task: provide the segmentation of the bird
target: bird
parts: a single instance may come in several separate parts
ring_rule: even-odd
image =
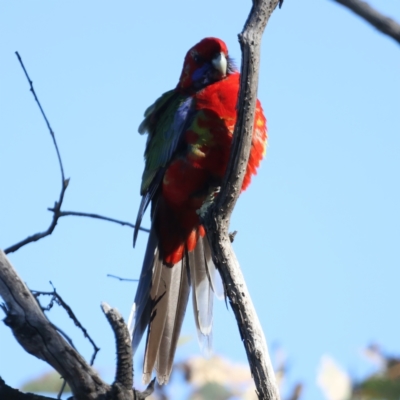
[[[136,221],[133,241],[135,245],[142,219],[147,208],[151,203],[151,226],[139,281],[129,321],[133,352],[135,352],[146,330],[147,334],[143,368],[143,382],[148,384],[155,369],[158,384],[166,384],[170,377],[177,344],[191,290],[195,323],[200,344],[206,352],[211,348],[213,318],[212,313],[214,295],[224,299],[224,291],[220,275],[213,262],[211,250],[204,227],[201,223],[200,212],[210,205],[218,194],[228,163],[237,113],[237,103],[240,80],[240,74],[228,52],[226,44],[220,39],[207,36],[187,51],[177,86],[163,94],[145,111],[144,118],[138,129],[140,134],[148,134],[144,155],[145,163],[140,192],[142,197]],[[267,124],[261,104],[257,99],[250,155],[241,191],[246,189],[266,152],[267,136]]]

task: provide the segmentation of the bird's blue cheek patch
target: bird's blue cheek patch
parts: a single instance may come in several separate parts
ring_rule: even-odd
[[[192,81],[195,82],[204,79],[204,78],[207,74],[207,73],[210,68],[210,66],[206,64],[200,68],[197,69],[192,75]]]

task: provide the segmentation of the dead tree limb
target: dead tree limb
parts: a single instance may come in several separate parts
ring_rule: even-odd
[[[9,326],[20,345],[29,353],[43,360],[53,367],[67,382],[71,388],[75,400],[125,400],[144,399],[143,393],[134,391],[131,384],[133,373],[132,362],[126,362],[126,357],[130,347],[130,340],[126,344],[123,352],[120,344],[117,349],[118,374],[114,383],[109,385],[102,381],[97,373],[73,347],[59,334],[54,326],[49,322],[35,298],[16,272],[7,258],[4,252],[0,250],[0,295],[6,304],[0,305],[6,315],[4,323]],[[127,329],[118,313],[109,307],[105,311],[109,320],[111,313],[120,322],[111,324],[117,338],[123,338],[126,343]],[[151,385],[146,392],[145,396],[149,395],[151,391]],[[0,398],[4,398],[1,391]],[[8,388],[4,385],[4,391]]]
[[[117,311],[113,309],[106,303],[102,303],[102,309],[114,331],[115,335],[118,358],[115,381],[122,385],[126,389],[132,388],[133,384],[133,356],[130,337],[128,329],[121,315]]]
[[[43,313],[38,303],[6,258],[4,253],[0,251],[0,294],[5,302],[3,309],[6,314],[4,323],[11,328],[15,337],[21,346],[29,353],[47,362],[67,381],[77,399],[94,399],[93,394],[105,393],[110,390],[109,386],[104,384],[96,372],[86,362],[59,334]]]
[[[400,24],[391,18],[386,16],[382,14],[372,7],[366,2],[361,0],[333,0],[336,2],[349,9],[369,23],[382,33],[390,37],[400,44]]]
[[[235,127],[234,136],[230,158],[226,175],[219,194],[216,198],[215,204],[210,207],[204,219],[209,242],[212,246],[213,258],[222,276],[226,292],[237,321],[257,390],[259,399],[267,400],[275,400],[280,398],[263,331],[253,305],[237,260],[231,246],[229,235],[229,225],[232,212],[240,192],[248,161],[250,152],[257,95],[261,39],[264,29],[272,13],[278,4],[279,0],[254,0],[252,9],[239,39],[242,51],[242,60],[237,122]]]

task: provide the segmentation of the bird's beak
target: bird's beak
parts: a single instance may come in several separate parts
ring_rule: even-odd
[[[227,60],[225,54],[221,52],[212,60],[212,64],[216,70],[220,72],[224,78],[226,76],[227,68]]]

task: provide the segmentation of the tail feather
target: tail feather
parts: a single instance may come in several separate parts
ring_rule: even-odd
[[[153,228],[150,232],[143,264],[138,286],[134,302],[132,309],[133,313],[133,318],[130,318],[130,329],[132,333],[132,344],[133,354],[134,354],[139,344],[144,332],[150,321],[152,304],[150,296],[150,292],[152,287],[154,265],[160,262],[158,247],[158,241]]]
[[[210,333],[212,325],[212,317],[213,293],[211,283],[208,272],[207,265],[204,255],[204,247],[202,238],[200,238],[194,251],[189,253],[189,265],[193,287],[193,303],[196,321],[198,322],[199,328],[202,334],[207,335]]]
[[[189,264],[189,268],[193,287],[192,292],[192,298],[194,314],[198,337],[201,349],[206,353],[211,353],[212,338],[211,334],[213,318],[213,291],[205,253],[204,243],[208,240],[200,237],[196,247],[193,251],[188,254]]]
[[[133,242],[133,247],[135,247],[136,242],[142,219],[146,210],[150,203],[153,199],[159,187],[159,185],[164,176],[165,168],[160,168],[153,178],[153,180],[150,186],[145,194],[143,194],[141,202],[139,208],[136,220],[134,229]]]
[[[137,216],[134,229],[133,242],[133,247],[135,247],[136,242],[138,234],[142,220],[144,214],[151,200],[151,196],[147,192],[142,198]]]
[[[155,275],[156,279],[153,280],[153,286],[150,295],[153,303],[146,344],[143,372],[143,379],[144,383],[148,383],[151,378],[151,374],[160,352],[160,346],[165,330],[168,314],[170,313],[169,306],[169,299],[171,290],[174,285],[174,281],[176,278],[174,269],[166,266],[161,262],[155,266]]]
[[[133,349],[135,352],[147,326],[148,330],[144,360],[143,375],[144,384],[150,381],[153,368],[156,372],[159,385],[168,382],[183,320],[186,309],[191,285],[195,320],[200,346],[206,352],[211,351],[212,327],[213,318],[212,316],[213,298],[219,274],[211,260],[211,251],[206,237],[199,237],[196,247],[193,251],[186,251],[182,260],[172,266],[165,264],[160,253],[155,233],[152,228],[150,235],[134,305],[134,316],[132,342]]]
[[[179,337],[187,305],[190,288],[187,269],[185,259],[172,267],[176,283],[170,288],[168,302],[168,313],[165,324],[156,364],[157,378],[159,385],[168,382]]]

